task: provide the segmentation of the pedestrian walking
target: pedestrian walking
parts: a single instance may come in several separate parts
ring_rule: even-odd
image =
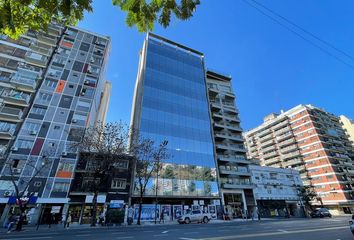
[[[258,221],[261,221],[261,215],[259,209],[257,209]]]
[[[69,212],[66,222],[66,228],[69,229],[70,224],[72,220],[71,213],[72,212]]]
[[[131,225],[133,222],[134,210],[131,205],[128,209],[128,211],[127,216],[128,214],[127,219],[128,225]]]
[[[160,224],[161,222],[164,223],[164,215],[163,211],[161,211],[160,218]]]
[[[8,219],[7,229],[7,233],[10,233],[13,227],[16,223],[17,219],[16,215],[11,213]]]

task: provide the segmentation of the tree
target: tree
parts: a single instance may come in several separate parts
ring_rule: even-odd
[[[142,208],[143,198],[145,194],[147,185],[152,177],[158,175],[158,173],[161,169],[163,160],[168,159],[169,155],[167,151],[167,147],[168,141],[163,141],[156,147],[155,142],[149,139],[140,139],[133,141],[133,145],[130,146],[130,150],[136,158],[135,167],[135,187],[139,194],[139,206],[137,224],[140,225],[141,216]]]
[[[317,195],[315,191],[314,191],[312,186],[302,186],[298,188],[298,195],[301,201],[304,203],[305,207],[306,208],[312,210],[312,207],[311,202],[315,199]]]
[[[16,39],[22,34],[23,34],[29,29],[46,31],[48,25],[53,21],[66,25],[76,25],[78,21],[83,19],[85,10],[86,11],[92,12],[92,0],[0,0],[0,33]]]
[[[39,192],[39,187],[34,191],[35,188],[30,189],[31,186],[37,178],[43,173],[46,168],[50,163],[49,159],[52,155],[42,154],[40,161],[36,158],[29,158],[23,166],[22,171],[27,171],[20,177],[18,173],[16,165],[20,163],[14,162],[19,160],[8,159],[4,166],[4,175],[9,177],[12,184],[12,188],[14,192],[16,203],[19,207],[20,213],[20,217],[16,227],[16,231],[21,231],[25,219],[23,216],[26,210],[28,201],[34,196],[36,192]]]
[[[165,28],[169,26],[171,19],[171,15],[173,15],[178,19],[182,20],[186,20],[193,16],[193,14],[196,8],[200,3],[200,0],[180,0],[179,3],[175,0],[153,0],[149,1],[143,0],[113,0],[113,4],[119,6],[121,10],[127,12],[126,22],[129,27],[136,26],[140,32],[151,31],[153,30],[155,21],[157,21]]]
[[[171,165],[167,165],[165,169],[164,170],[163,175],[162,173],[162,178],[169,179],[173,179],[175,178],[175,174],[172,166]]]
[[[92,0],[0,0],[0,34],[4,34],[16,39],[23,34],[29,29],[46,31],[49,24],[53,21],[66,25],[75,25],[78,21],[83,19],[85,11],[92,12]],[[123,11],[127,12],[126,22],[129,27],[137,26],[138,30],[142,32],[153,30],[155,21],[158,21],[165,29],[170,23],[172,15],[181,20],[186,20],[193,16],[196,6],[200,4],[200,0],[152,0],[148,1],[144,0],[112,0],[113,4],[118,7]]]
[[[81,155],[84,162],[85,168],[82,175],[83,179],[91,179],[84,187],[84,192],[91,192],[93,195],[92,205],[91,226],[96,226],[97,218],[97,199],[99,192],[103,185],[107,186],[107,179],[115,167],[122,159],[127,152],[127,148],[129,137],[129,130],[127,126],[121,122],[113,122],[115,123],[98,124],[86,130],[80,142],[76,143],[73,143],[72,147],[77,148]]]

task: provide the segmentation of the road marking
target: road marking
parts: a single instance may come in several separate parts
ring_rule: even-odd
[[[165,234],[169,232],[170,231],[164,231],[161,233]]]
[[[313,232],[322,231],[335,230],[340,229],[344,229],[349,228],[346,226],[343,226],[339,227],[335,227],[321,228],[302,230],[292,230],[285,232],[275,232],[263,233],[247,234],[239,235],[225,236],[219,237],[205,238],[202,239],[206,240],[219,240],[236,239],[240,239],[253,237],[270,236],[282,235],[286,234],[301,233]]]
[[[18,238],[4,239],[5,240],[23,240],[38,239],[50,239],[54,237],[47,236],[45,237],[30,237],[22,238]]]
[[[178,239],[185,240],[195,240],[197,239],[189,238],[182,237]]]
[[[200,232],[184,232],[186,233],[182,233],[185,234],[198,234]]]
[[[157,234],[152,236],[156,237],[160,237],[164,236],[165,237],[167,235],[163,234]]]
[[[125,237],[119,237],[116,239],[127,239],[134,238],[132,236],[129,236]]]
[[[290,231],[279,229],[278,230],[279,232],[288,233]]]
[[[223,229],[225,230],[216,230],[219,232],[228,232],[233,230]]]

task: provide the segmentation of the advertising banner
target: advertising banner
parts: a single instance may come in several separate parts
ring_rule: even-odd
[[[215,205],[209,205],[208,207],[208,211],[212,218],[215,219],[217,218],[216,207]]]
[[[173,219],[175,220],[182,216],[182,214],[183,210],[182,205],[173,205]]]
[[[155,204],[143,204],[142,207],[141,217],[141,221],[154,221],[155,219]],[[134,207],[134,219],[136,220],[138,219],[139,209],[139,204],[135,204]],[[156,219],[159,220],[160,214],[160,205],[157,205],[156,208]]]
[[[165,221],[169,221],[172,220],[171,213],[171,205],[161,205],[161,213],[163,214],[164,218]]]

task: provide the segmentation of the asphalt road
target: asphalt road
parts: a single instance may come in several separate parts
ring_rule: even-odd
[[[29,230],[23,232],[1,233],[0,239],[35,240],[53,240],[58,239],[71,240],[112,239],[117,240],[122,239],[131,240],[158,240],[162,239],[175,240],[195,240],[199,239],[214,240],[221,240],[242,239],[253,240],[257,239],[266,240],[341,240],[354,239],[349,229],[348,221],[348,217],[340,217],[329,219],[297,219],[266,221],[219,223],[179,225],[138,226],[121,227],[113,228],[102,228],[70,229],[66,230],[62,229],[41,229],[41,231]]]

